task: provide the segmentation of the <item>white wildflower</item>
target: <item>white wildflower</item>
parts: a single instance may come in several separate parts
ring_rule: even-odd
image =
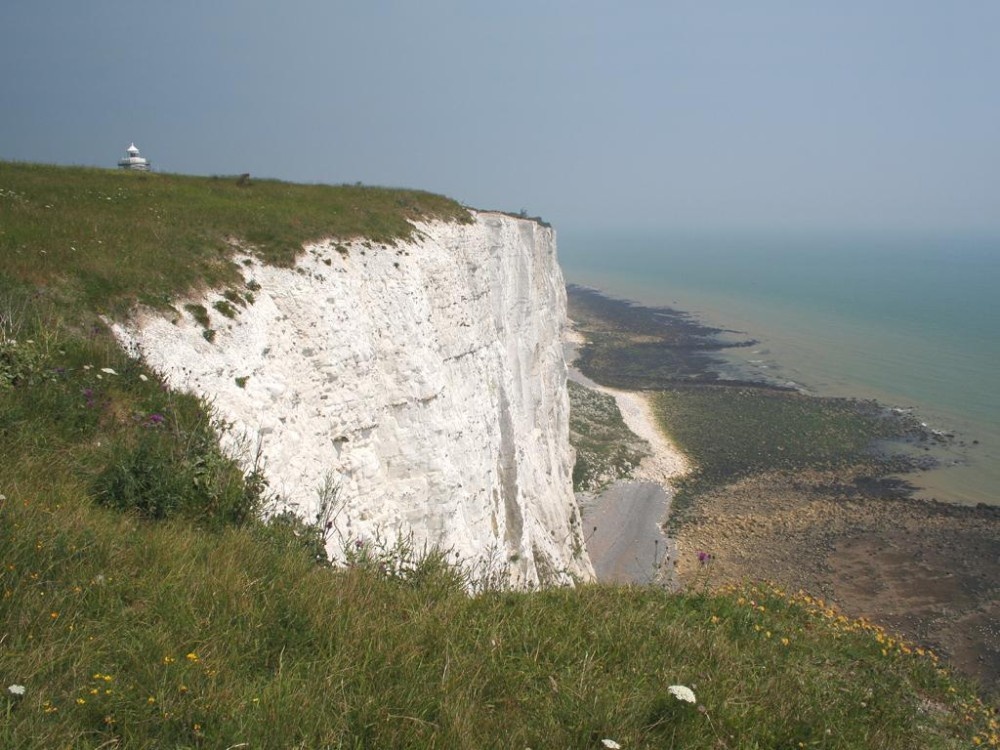
[[[679,700],[691,703],[696,703],[696,698],[694,692],[689,687],[682,685],[672,685],[667,688],[669,693]]]
[[[146,382],[148,381],[148,377],[147,376],[143,374],[139,374],[139,376],[138,376],[141,381]]]
[[[621,748],[620,744],[614,740],[605,738],[601,741],[603,746],[612,750],[617,750]]]
[[[10,684],[7,689],[10,694],[18,696],[23,696],[26,690],[24,685],[16,684]]]
[[[106,368],[101,368],[101,372],[112,375],[117,375],[117,372],[113,369],[109,367],[104,367]]]

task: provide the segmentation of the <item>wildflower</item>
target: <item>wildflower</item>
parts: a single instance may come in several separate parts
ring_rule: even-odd
[[[58,618],[59,617],[59,613],[55,611],[54,611],[50,613],[50,618],[54,620]]]
[[[146,382],[148,381],[148,377],[147,376],[143,374],[139,374],[139,376],[138,376],[141,381]]]
[[[175,658],[169,655],[167,655],[163,657],[162,662],[163,664],[167,665],[171,664],[175,662]]]
[[[705,551],[697,551],[697,557],[700,563],[703,565],[707,564],[711,559],[711,554]]]
[[[601,740],[602,745],[606,748],[608,748],[611,750],[617,750],[621,748],[621,745],[617,742],[611,739],[606,738]]]
[[[682,685],[672,685],[668,687],[668,692],[676,698],[681,701],[692,703],[696,703],[696,698],[694,692],[689,687]]]
[[[163,423],[164,419],[163,415],[159,413],[152,413],[148,418],[149,424],[154,425],[158,425]]]
[[[7,689],[11,695],[22,696],[25,694],[26,689],[24,685],[16,684],[10,684]]]
[[[76,699],[76,703],[79,705],[85,705],[86,703],[86,699],[82,697],[80,697]]]
[[[196,663],[200,660],[197,654],[193,652],[186,654],[187,660],[193,663]]]
[[[156,701],[155,697],[151,696],[149,696],[146,701],[148,705],[153,705],[157,702]]]
[[[112,375],[117,375],[117,372],[113,369],[109,367],[104,367],[106,368],[101,368],[101,372],[104,373]]]

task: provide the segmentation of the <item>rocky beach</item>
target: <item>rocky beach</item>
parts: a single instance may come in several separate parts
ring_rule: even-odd
[[[848,616],[870,618],[922,648],[930,649],[992,693],[1000,685],[1000,509],[986,505],[967,506],[917,499],[913,491],[930,459],[914,460],[910,446],[938,438],[924,432],[917,418],[869,402],[814,397],[749,378],[722,378],[713,367],[713,352],[747,343],[731,332],[702,326],[680,311],[642,307],[570,285],[568,301],[579,370],[570,377],[614,395],[628,428],[648,441],[651,453],[633,473],[633,484],[619,480],[595,498],[581,498],[589,546],[599,578],[650,582],[653,565],[659,565],[661,584],[718,586],[750,579],[771,581],[791,591],[800,589],[838,606]],[[663,489],[662,520],[677,499],[668,525],[670,539],[637,532],[635,523],[648,525],[652,516],[648,481]],[[634,538],[637,548],[623,550],[623,537]]]

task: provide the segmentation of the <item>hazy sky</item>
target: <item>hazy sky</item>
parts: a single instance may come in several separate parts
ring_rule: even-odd
[[[164,3],[105,0],[2,0],[0,12],[0,159],[112,166],[133,139],[158,170],[203,174],[250,173],[289,180],[417,187],[444,193],[475,207],[526,209],[572,231],[593,227],[886,228],[1000,231],[1000,0],[767,0],[622,2],[303,0],[174,0]]]

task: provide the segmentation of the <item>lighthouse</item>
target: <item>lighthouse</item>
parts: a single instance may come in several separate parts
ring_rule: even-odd
[[[139,150],[133,142],[126,150],[126,157],[118,161],[119,168],[143,171],[149,171],[151,166],[148,160],[140,155]]]

